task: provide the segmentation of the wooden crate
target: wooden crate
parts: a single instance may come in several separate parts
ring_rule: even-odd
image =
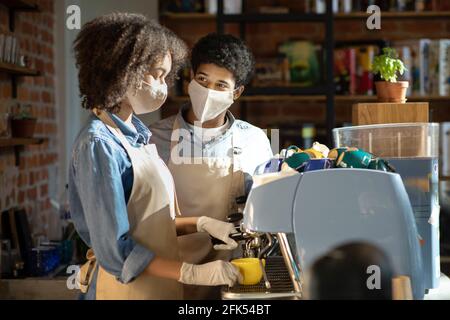
[[[403,104],[395,103],[362,103],[354,104],[352,111],[352,122],[354,126],[378,124],[403,123],[415,123],[420,122],[425,123],[429,123],[429,104],[426,102],[415,102],[413,103],[407,103]]]

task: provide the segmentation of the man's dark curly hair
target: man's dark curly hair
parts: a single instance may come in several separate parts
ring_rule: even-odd
[[[247,45],[241,40],[231,35],[210,34],[199,40],[199,41],[193,48],[191,56],[191,65],[195,74],[201,64],[214,64],[230,71],[234,76],[237,87],[248,84],[250,81],[253,75],[255,63],[254,57]]]
[[[120,110],[120,105],[129,88],[137,88],[141,82],[155,64],[163,59],[168,52],[172,55],[172,70],[166,81],[171,84],[176,76],[179,69],[184,65],[188,52],[186,45],[174,33],[143,15],[124,13],[112,13],[95,19],[84,25],[74,43],[76,63],[79,70],[79,84],[83,107],[87,109],[96,108],[116,113]]]

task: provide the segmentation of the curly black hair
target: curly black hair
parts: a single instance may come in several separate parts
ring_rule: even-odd
[[[85,24],[74,42],[76,64],[79,70],[79,85],[83,108],[105,110],[115,113],[120,112],[120,105],[126,94],[128,88],[137,88],[151,68],[169,52],[172,57],[172,71],[166,79],[169,84],[173,83],[179,69],[184,66],[188,53],[187,45],[171,31],[143,15],[126,13],[112,13],[95,19]]]
[[[195,74],[201,64],[207,64],[211,63],[229,70],[234,76],[237,87],[248,84],[253,76],[255,65],[255,60],[252,53],[245,43],[245,42],[229,34],[222,35],[213,33],[204,37],[198,41],[192,50],[191,57],[191,65]]]

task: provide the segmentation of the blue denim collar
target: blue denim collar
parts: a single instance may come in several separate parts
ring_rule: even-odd
[[[150,131],[141,120],[134,115],[132,115],[132,123],[135,128],[129,126],[115,114],[109,113],[109,114],[114,122],[125,136],[133,145],[140,144],[148,144],[152,135]]]

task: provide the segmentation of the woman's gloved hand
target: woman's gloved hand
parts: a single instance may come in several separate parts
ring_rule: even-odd
[[[179,282],[189,285],[214,286],[225,285],[232,286],[239,281],[242,281],[242,276],[238,268],[228,262],[219,260],[213,262],[201,265],[196,265],[185,263],[183,263],[180,273],[180,277]]]
[[[211,235],[211,236],[224,242],[226,244],[220,245],[215,245],[214,248],[216,250],[233,250],[238,247],[238,243],[230,238],[230,234],[237,233],[236,229],[234,225],[230,223],[224,222],[211,218],[203,216],[198,219],[197,226],[197,232],[206,232]]]

